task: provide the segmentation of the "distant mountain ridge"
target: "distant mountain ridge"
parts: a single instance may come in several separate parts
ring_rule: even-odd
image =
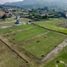
[[[52,7],[56,6],[55,7],[63,8],[67,8],[67,2],[64,2],[64,0],[60,1],[62,0],[48,0],[50,1],[46,0],[23,0],[25,1],[21,1],[12,3],[6,3],[3,5],[11,5],[16,6],[23,7],[27,6],[25,7],[35,7],[35,8],[39,7],[50,6],[48,7],[54,6]]]

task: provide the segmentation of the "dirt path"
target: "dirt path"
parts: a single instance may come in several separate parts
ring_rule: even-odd
[[[30,63],[29,64],[33,66],[31,67],[36,67],[34,66],[38,67],[32,59],[31,59],[26,55],[25,54],[22,50],[22,53],[17,50],[15,49],[17,48],[10,46],[13,44],[9,42],[8,39],[4,38],[5,37],[0,36],[0,40],[10,49],[15,53],[22,59],[26,61],[26,63]]]
[[[48,53],[46,57],[44,57],[41,61],[41,63],[48,63],[46,62],[50,61],[56,57],[63,49],[63,48],[67,46],[67,40],[66,39],[54,49],[49,53]]]

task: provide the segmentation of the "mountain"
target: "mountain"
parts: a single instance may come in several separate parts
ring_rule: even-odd
[[[26,7],[29,8],[27,7],[31,8],[29,7],[33,8],[44,7],[44,6],[53,7],[63,8],[63,9],[67,8],[67,1],[65,0],[60,1],[62,0],[23,0],[25,1],[21,1],[12,3],[6,3],[3,5],[9,5],[22,7]]]

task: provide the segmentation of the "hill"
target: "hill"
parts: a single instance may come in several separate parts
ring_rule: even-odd
[[[45,0],[32,0],[34,1],[30,0],[26,0],[17,2],[10,3],[6,3],[3,5],[12,5],[22,7],[26,8],[25,7],[29,8],[27,7],[32,8],[34,8],[32,7],[37,8],[46,6],[55,8],[56,7],[66,9],[67,7],[67,1],[65,0],[66,1],[62,0],[63,1],[59,0],[49,0],[51,1]]]

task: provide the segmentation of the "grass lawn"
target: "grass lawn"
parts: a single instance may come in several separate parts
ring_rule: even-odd
[[[67,33],[67,28],[60,26],[59,24],[66,22],[67,24],[67,20],[63,18],[59,18],[59,19],[54,18],[53,20],[53,18],[45,21],[39,21],[35,23],[43,27],[53,30],[59,31],[60,32]]]
[[[4,44],[0,41],[0,67],[30,67],[28,63],[27,63],[22,59],[13,52]]]
[[[57,67],[55,65],[57,60],[65,62],[67,65],[67,47],[66,47],[59,53],[58,57],[53,60],[44,66],[45,67]],[[58,63],[59,67],[65,67],[64,64],[62,64]],[[66,67],[67,67],[67,66],[66,65]]]

